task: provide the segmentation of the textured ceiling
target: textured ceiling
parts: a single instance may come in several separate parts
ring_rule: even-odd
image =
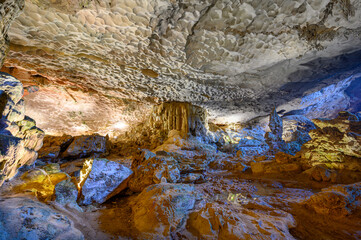
[[[274,105],[279,106],[302,96],[307,92],[312,92],[359,72],[361,41],[361,0],[202,0],[49,0],[26,0],[24,11],[13,23],[9,31],[11,43],[5,66],[30,72],[32,76],[47,78],[47,85],[61,86],[71,90],[92,93],[111,98],[127,99],[151,103],[170,100],[187,101],[207,107],[213,117],[224,118],[235,116],[236,121],[247,120],[238,113],[247,113],[247,119],[268,112]]]

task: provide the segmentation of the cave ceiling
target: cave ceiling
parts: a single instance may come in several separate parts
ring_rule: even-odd
[[[11,42],[4,69],[12,73],[26,84],[39,86],[39,92],[25,96],[31,116],[42,123],[47,118],[45,113],[54,112],[50,118],[64,125],[63,119],[81,121],[84,116],[90,121],[100,122],[107,118],[117,118],[134,119],[142,115],[143,109],[161,101],[187,101],[206,107],[211,117],[220,121],[243,121],[268,113],[274,106],[283,107],[285,111],[290,111],[292,106],[297,109],[300,97],[314,93],[348,78],[357,79],[361,68],[361,0],[162,0],[26,0],[22,14],[12,24],[8,33]]]

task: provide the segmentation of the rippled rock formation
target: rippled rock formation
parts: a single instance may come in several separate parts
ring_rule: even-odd
[[[10,25],[15,18],[21,13],[21,11],[24,7],[24,0],[5,0],[1,2],[0,11],[1,18],[0,27],[0,33],[1,31],[0,38],[0,67],[2,67],[6,56],[9,50],[10,38],[9,40],[8,32]]]
[[[80,126],[72,125],[73,130],[84,134],[87,130],[96,128],[101,118],[94,113],[93,108],[107,115],[113,125],[118,116],[127,113],[127,107],[133,107],[132,101],[152,104],[167,101],[178,101],[189,102],[205,107],[218,122],[239,121],[243,122],[268,113],[274,105],[279,106],[284,105],[285,110],[303,109],[310,114],[315,105],[315,95],[304,102],[298,100],[304,96],[312,94],[357,74],[359,69],[360,31],[360,3],[356,1],[271,1],[265,0],[257,2],[248,1],[208,0],[200,2],[184,2],[156,0],[148,1],[67,1],[48,2],[26,0],[24,11],[9,28],[10,50],[4,67],[9,71],[20,72],[23,80],[44,88],[40,89],[51,106],[53,118],[58,118],[54,127],[43,122],[47,113],[34,107],[42,102],[36,93],[28,97],[32,109],[44,128],[65,132],[60,123],[81,107],[83,113],[93,120],[82,124],[81,120],[77,121]],[[333,105],[347,106],[349,94],[338,93],[327,99],[340,103]],[[61,110],[63,114],[57,114],[59,107],[55,105],[66,97],[71,103]],[[326,113],[330,109],[336,112],[342,110],[320,102]],[[92,96],[103,101],[101,105]],[[12,3],[22,2],[12,0],[5,3]],[[82,99],[86,99],[92,104],[86,104]],[[112,117],[112,111],[118,111]],[[135,118],[142,117],[138,113]]]

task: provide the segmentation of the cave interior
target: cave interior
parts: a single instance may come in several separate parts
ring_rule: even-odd
[[[361,0],[46,0],[0,0],[0,113],[0,239],[57,239],[61,240],[140,239],[317,239],[323,240],[361,239]]]

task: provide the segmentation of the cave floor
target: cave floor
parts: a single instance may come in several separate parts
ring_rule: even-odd
[[[322,189],[333,185],[332,183],[322,182],[316,182],[300,176],[296,174],[258,176],[248,173],[238,173],[223,171],[213,171],[208,173],[207,180],[203,183],[195,185],[197,190],[209,192],[212,197],[217,196],[213,199],[208,198],[207,202],[215,202],[223,204],[242,205],[252,211],[262,211],[263,205],[266,208],[270,207],[290,213],[296,221],[296,225],[289,230],[292,236],[297,239],[361,239],[361,214],[356,214],[342,218],[333,218],[329,216],[319,214],[299,204],[308,197]],[[127,195],[127,193],[113,197],[103,204],[97,206],[82,213],[71,210],[59,209],[64,213],[70,217],[74,222],[76,227],[83,232],[86,239],[139,239],[140,232],[137,230],[132,219],[132,210],[130,206],[131,202],[136,198],[137,194]],[[250,204],[247,202],[237,202],[234,198],[235,194],[240,194],[246,198],[254,198],[258,204]],[[178,239],[188,239],[187,235],[183,235],[179,232]]]

